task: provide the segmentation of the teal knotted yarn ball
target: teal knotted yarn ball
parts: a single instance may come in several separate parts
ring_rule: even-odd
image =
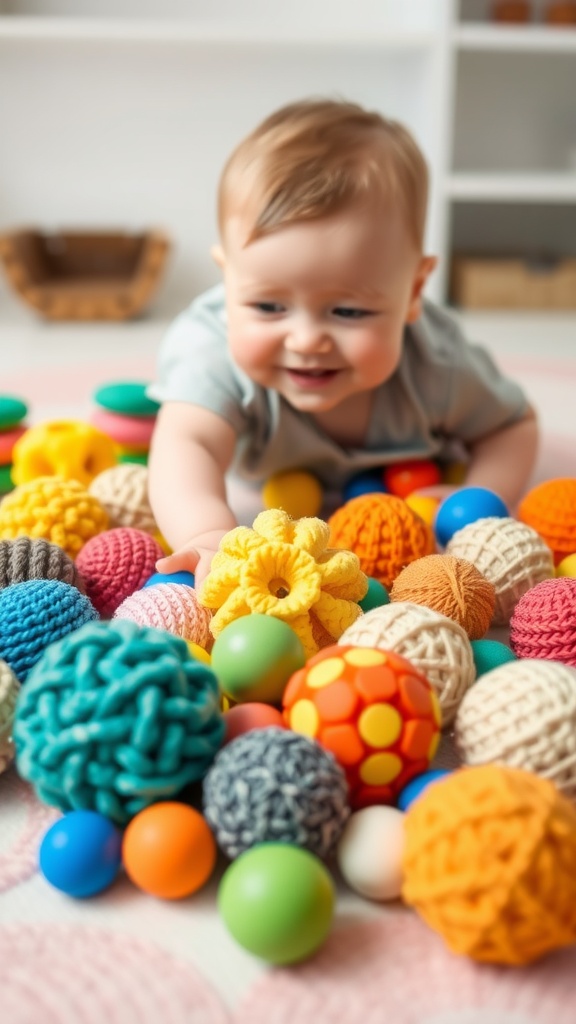
[[[63,810],[93,809],[121,826],[150,804],[177,796],[184,787],[203,778],[225,737],[216,676],[208,666],[192,657],[185,641],[164,631],[125,620],[90,622],[49,648],[31,672],[18,702],[13,732],[18,773],[33,784],[40,799]]]
[[[81,593],[76,586],[54,579],[33,579],[14,584],[0,590],[0,657],[9,665],[20,682],[24,683],[31,669],[50,644],[66,636],[86,623],[99,618],[98,613],[87,596]]]

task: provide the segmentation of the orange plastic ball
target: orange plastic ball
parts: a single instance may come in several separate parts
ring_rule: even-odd
[[[441,479],[440,469],[436,463],[430,460],[422,460],[403,461],[386,467],[383,476],[384,483],[390,493],[401,498],[405,498],[415,490],[438,484]]]
[[[282,714],[278,709],[269,704],[261,702],[246,702],[234,705],[224,714],[224,721],[226,729],[224,743],[230,742],[237,737],[255,729],[273,726],[285,728]]]
[[[162,802],[147,807],[132,819],[125,830],[122,849],[122,858],[127,875],[137,887],[154,896],[164,899],[181,899],[200,889],[209,878],[215,866],[217,852],[215,840],[207,823],[200,813],[186,804],[175,802]]]
[[[557,478],[540,483],[529,491],[522,500],[518,509],[518,519],[533,528],[537,532],[552,551],[556,566],[566,557],[576,551],[576,478]]]

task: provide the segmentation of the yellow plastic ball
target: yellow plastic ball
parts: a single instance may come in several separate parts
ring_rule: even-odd
[[[558,577],[567,577],[576,578],[576,553],[564,557],[555,569],[555,575]]]
[[[211,655],[198,644],[192,641],[187,641],[188,648],[193,658],[205,664],[210,665],[211,661]]]
[[[322,506],[323,496],[323,489],[316,477],[305,471],[285,471],[273,475],[265,484],[262,491],[262,499],[266,509],[282,509],[294,519],[317,516]]]
[[[433,526],[434,521],[437,509],[440,503],[439,499],[428,496],[421,496],[416,493],[410,495],[405,499],[406,503],[412,511],[419,515],[421,519],[430,526]]]
[[[117,461],[116,445],[110,437],[84,421],[60,420],[44,423],[30,428],[15,444],[12,455],[13,464],[12,479],[16,485],[27,483],[40,477],[57,476],[66,480],[76,480],[86,487],[99,474],[116,465]]]

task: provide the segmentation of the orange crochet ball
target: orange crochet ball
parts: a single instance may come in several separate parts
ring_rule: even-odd
[[[362,570],[367,576],[375,578],[387,587],[391,585],[403,567],[418,558],[432,553],[435,548],[433,531],[401,498],[381,493],[370,493],[353,498],[335,512],[329,519],[331,547],[349,549],[358,556]]]
[[[471,640],[481,639],[489,628],[495,608],[495,588],[472,563],[465,559],[445,554],[432,554],[416,560],[404,568],[395,580],[391,592],[391,600],[409,602],[429,607],[455,621],[463,628]]]
[[[559,564],[562,559],[576,551],[576,478],[557,478],[540,483],[529,491],[520,503],[518,510],[518,520],[534,528],[553,552],[555,565]]]
[[[463,769],[434,782],[410,807],[406,813],[402,896],[442,938],[452,951],[482,961],[503,964],[526,964],[556,948],[576,942],[576,811],[572,803],[559,792],[552,782],[532,773],[494,764]]]

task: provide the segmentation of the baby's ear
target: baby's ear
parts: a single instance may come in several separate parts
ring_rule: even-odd
[[[222,247],[219,243],[213,245],[210,250],[210,254],[217,265],[222,269],[224,268],[225,260],[224,252]]]
[[[428,279],[436,267],[438,262],[437,257],[427,256],[421,258],[413,280],[411,296],[410,297],[406,319],[406,323],[413,323],[420,317],[422,308],[422,293]]]

